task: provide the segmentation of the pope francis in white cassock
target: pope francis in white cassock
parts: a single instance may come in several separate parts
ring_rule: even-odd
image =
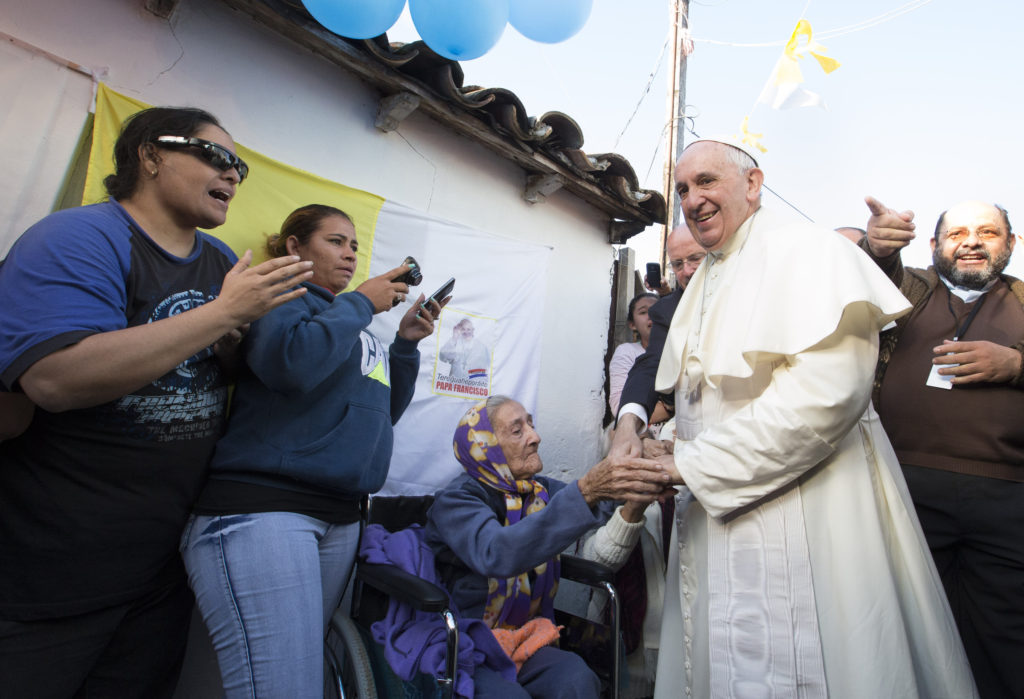
[[[684,215],[696,240],[710,252],[676,308],[658,369],[656,389],[675,392],[677,438],[673,455],[662,459],[687,485],[680,493],[669,561],[655,697],[818,698],[973,697],[977,695],[958,634],[894,454],[869,400],[881,327],[909,310],[909,304],[866,255],[839,235],[817,226],[785,223],[760,205],[761,171],[743,148],[710,139],[692,142],[681,156],[674,173]]]

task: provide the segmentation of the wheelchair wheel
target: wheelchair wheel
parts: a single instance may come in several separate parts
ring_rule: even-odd
[[[342,611],[337,610],[331,620],[328,634],[325,644],[325,696],[337,699],[378,699],[371,664],[359,630],[351,619]]]

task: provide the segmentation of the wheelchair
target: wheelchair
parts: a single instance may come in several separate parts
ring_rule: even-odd
[[[358,559],[354,573],[350,613],[339,607],[331,618],[325,648],[325,696],[340,699],[369,699],[395,697],[434,699],[451,699],[454,695],[459,633],[454,612],[450,609],[447,590],[390,565],[372,564]],[[563,554],[561,558],[561,578],[605,593],[609,601],[606,626],[595,625],[556,609],[556,623],[564,624],[568,633],[563,636],[562,646],[581,654],[602,681],[603,696],[618,699],[621,659],[619,598],[613,582],[614,571],[598,563]],[[372,640],[370,625],[385,616],[390,598],[409,604],[413,609],[438,615],[447,631],[445,668],[437,678],[421,675],[404,684],[389,668],[381,647]],[[433,501],[433,496],[399,496],[372,498],[364,521],[368,524],[381,524],[391,533],[426,521],[426,513]]]

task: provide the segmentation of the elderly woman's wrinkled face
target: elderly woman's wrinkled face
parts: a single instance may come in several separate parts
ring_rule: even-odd
[[[538,451],[541,439],[533,427],[532,416],[528,414],[522,405],[514,401],[508,401],[500,406],[489,416],[499,445],[504,453],[511,473],[518,480],[529,479],[541,471],[543,467]]]

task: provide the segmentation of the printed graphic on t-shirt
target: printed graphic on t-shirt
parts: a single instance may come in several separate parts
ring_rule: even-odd
[[[365,331],[361,331],[360,336],[362,347],[362,362],[361,369],[363,375],[378,381],[384,385],[390,388],[390,371],[388,355],[383,345],[377,338]]]
[[[212,347],[207,347],[180,364],[173,370],[156,381],[155,386],[168,392],[183,393],[207,390],[220,378],[212,372],[200,370],[201,363],[213,356]],[[194,289],[175,293],[157,305],[148,321],[150,323],[174,316],[194,309],[213,299],[202,292]]]
[[[227,393],[225,386],[205,391],[162,395],[126,395],[117,401],[115,408],[127,418],[126,436],[158,442],[212,438],[221,436]]]
[[[174,369],[139,391],[124,396],[111,404],[108,419],[122,423],[127,437],[149,441],[164,442],[216,438],[222,433],[227,393],[220,367],[211,347],[207,347],[185,360]],[[173,293],[154,307],[146,322],[153,323],[194,309],[215,298],[201,291],[192,289]]]

